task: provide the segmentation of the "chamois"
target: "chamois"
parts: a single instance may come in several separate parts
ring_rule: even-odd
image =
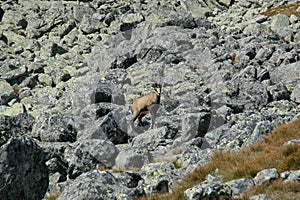
[[[161,90],[162,86],[160,84],[154,83],[156,84],[152,84],[152,86],[154,89],[154,91],[148,94],[137,99],[133,102],[132,108],[133,116],[132,114],[131,124],[133,131],[134,129],[134,123],[137,118],[138,118],[139,122],[139,125],[143,125],[142,120],[143,117],[149,113],[151,114],[151,121],[152,119],[151,128],[153,129],[155,121],[155,116],[157,111],[159,107],[160,102]]]

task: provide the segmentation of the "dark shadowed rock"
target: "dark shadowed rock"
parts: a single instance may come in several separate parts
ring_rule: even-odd
[[[16,97],[16,95],[15,91],[14,91],[12,86],[7,82],[4,80],[0,79],[0,105],[5,105],[11,100]]]
[[[0,129],[1,133],[0,140],[0,146],[5,143],[11,138],[14,137],[18,137],[26,134],[30,134],[34,123],[34,117],[23,110],[24,113],[19,114],[14,116],[9,116],[1,115],[0,118]]]
[[[1,22],[4,14],[4,10],[0,7],[0,22]]]
[[[21,198],[26,199],[42,199],[44,196],[48,186],[49,177],[48,173],[48,169],[45,163],[45,156],[42,150],[30,137],[26,136],[22,136],[22,137],[11,139],[5,144],[0,148],[0,192],[1,199],[5,199],[10,200]]]
[[[110,113],[106,116],[105,116],[100,125],[100,131],[106,135],[108,139],[114,143],[114,144],[118,144],[127,143],[129,138],[130,138],[129,134],[127,132],[127,120],[126,116],[128,111],[125,109],[121,108],[117,108]]]

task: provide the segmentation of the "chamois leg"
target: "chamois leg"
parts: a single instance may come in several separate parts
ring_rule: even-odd
[[[144,126],[144,122],[143,124],[142,119],[146,114],[144,113],[140,113],[139,117],[138,118],[139,124],[137,125],[142,126]]]
[[[156,114],[159,108],[159,104],[156,104],[150,109],[151,119],[152,120],[151,127],[153,130],[155,123]]]
[[[156,115],[155,111],[152,110],[150,113],[151,113],[151,129],[153,129],[155,124],[155,115]],[[149,128],[150,130],[150,127]]]
[[[138,117],[140,113],[136,112],[133,112],[132,118],[131,121],[131,125],[133,131],[134,129],[134,123],[137,118]]]

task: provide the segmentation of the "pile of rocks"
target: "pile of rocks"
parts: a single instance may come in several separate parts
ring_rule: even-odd
[[[257,174],[253,179],[249,179],[245,178],[233,180],[227,182],[223,182],[221,177],[216,176],[209,174],[206,181],[200,184],[188,189],[184,193],[185,199],[190,200],[194,200],[206,198],[223,198],[227,199],[234,198],[240,198],[243,193],[252,187],[264,184],[269,183],[276,180],[280,178],[283,179],[284,183],[291,183],[299,181],[300,174],[300,170],[288,171],[280,173],[274,168],[269,169],[265,169],[257,173]],[[264,194],[259,195],[255,195],[250,198],[252,200],[267,200],[272,199]]]
[[[243,148],[257,141],[279,125],[299,118],[300,104],[300,67],[299,33],[300,21],[296,15],[287,16],[281,14],[270,17],[260,14],[269,8],[292,3],[297,1],[208,0],[168,1],[155,0],[63,1],[31,0],[25,1],[5,0],[0,2],[0,145],[1,158],[0,165],[0,195],[5,199],[14,199],[13,194],[22,195],[29,199],[39,199],[55,192],[61,193],[60,199],[81,199],[85,198],[130,199],[147,194],[172,191],[172,187],[187,173],[208,162],[214,150]],[[136,97],[147,93],[152,82],[163,83],[163,94],[155,128],[149,131],[150,119],[145,117],[145,127],[138,127],[136,134],[129,127],[131,115],[130,105]],[[212,187],[227,191],[227,184],[214,182]],[[194,195],[186,192],[186,198]],[[13,148],[17,152],[11,155]]]

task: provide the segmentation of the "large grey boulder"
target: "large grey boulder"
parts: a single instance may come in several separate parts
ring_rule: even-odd
[[[140,190],[133,188],[129,188],[125,186],[115,177],[111,173],[107,171],[102,171],[94,170],[83,174],[72,181],[68,182],[61,194],[57,199],[59,200],[70,199],[80,200],[85,199],[103,200],[106,199],[134,199],[134,197],[139,196]]]
[[[36,122],[33,127],[33,135],[43,142],[74,142],[76,141],[77,131],[76,131],[74,123],[71,117],[65,116],[59,113],[54,113],[50,114],[46,113],[42,113],[41,115],[36,117]]]
[[[37,144],[34,140],[27,136],[22,136],[22,137],[10,139],[7,143],[1,146],[0,151],[0,193],[1,199],[13,200],[18,198],[29,199],[41,199],[43,198],[48,187],[48,183],[49,179],[48,169],[45,163],[45,155],[41,148]]]
[[[172,130],[170,135],[170,129],[166,126],[165,126],[158,128],[154,129],[150,129],[140,134],[135,137],[134,138],[132,142],[132,147],[145,148],[151,151],[152,149],[152,151],[160,147],[161,146],[166,146],[172,144],[172,140],[176,134],[176,132],[172,132]]]
[[[171,190],[177,179],[178,178],[175,171],[175,167],[173,163],[165,162],[161,162],[163,163],[152,163],[144,165],[141,169],[140,174],[144,181],[143,184],[142,184],[145,190],[146,194],[153,194],[159,192],[163,193],[171,191]]]
[[[194,170],[198,167],[207,164],[207,162],[210,158],[212,155],[213,151],[210,147],[207,141],[203,138],[198,137],[184,144],[184,147],[182,143],[176,144],[177,148],[178,148],[183,151],[178,158],[177,157],[176,163],[183,168],[186,168],[186,171],[190,172]]]
[[[89,171],[94,168],[99,167],[112,168],[115,164],[115,160],[119,152],[119,151],[112,142],[98,139],[89,139],[75,142],[65,149],[64,154],[64,158],[68,163],[68,173],[71,178],[75,178],[81,174],[85,172]]]
[[[278,67],[271,71],[270,72],[270,77],[271,81],[275,83],[279,83],[281,82],[285,84],[289,92],[293,91],[293,90],[299,82],[300,72],[299,66],[300,62],[299,61],[297,62],[285,65],[282,65]]]
[[[79,115],[80,117],[75,118],[77,123],[76,123],[78,128],[77,139],[107,139],[107,137],[103,131],[102,132],[101,126],[104,115],[105,116],[118,107],[117,105],[111,103],[107,103],[103,102],[101,103],[89,104],[81,110]]]
[[[207,132],[210,126],[211,120],[211,116],[209,112],[203,112],[201,113],[189,113],[186,115],[184,117],[182,121],[182,133],[187,141],[188,141],[191,139],[198,137],[204,137],[204,136]]]
[[[233,148],[239,148],[251,144],[251,142],[259,140],[261,138],[272,130],[273,126],[268,120],[270,119],[269,115],[264,116],[259,114],[249,114],[243,113],[245,114],[233,115],[230,121],[223,125],[213,130],[208,132],[204,137],[211,147],[222,148],[220,149],[226,148],[224,149]]]
[[[147,149],[143,148],[134,148],[133,146],[133,148],[120,151],[120,152],[117,156],[115,161],[115,165],[114,168],[118,170],[124,171],[125,170],[137,170],[141,169],[144,165],[149,163],[152,161],[152,157],[150,152]]]

